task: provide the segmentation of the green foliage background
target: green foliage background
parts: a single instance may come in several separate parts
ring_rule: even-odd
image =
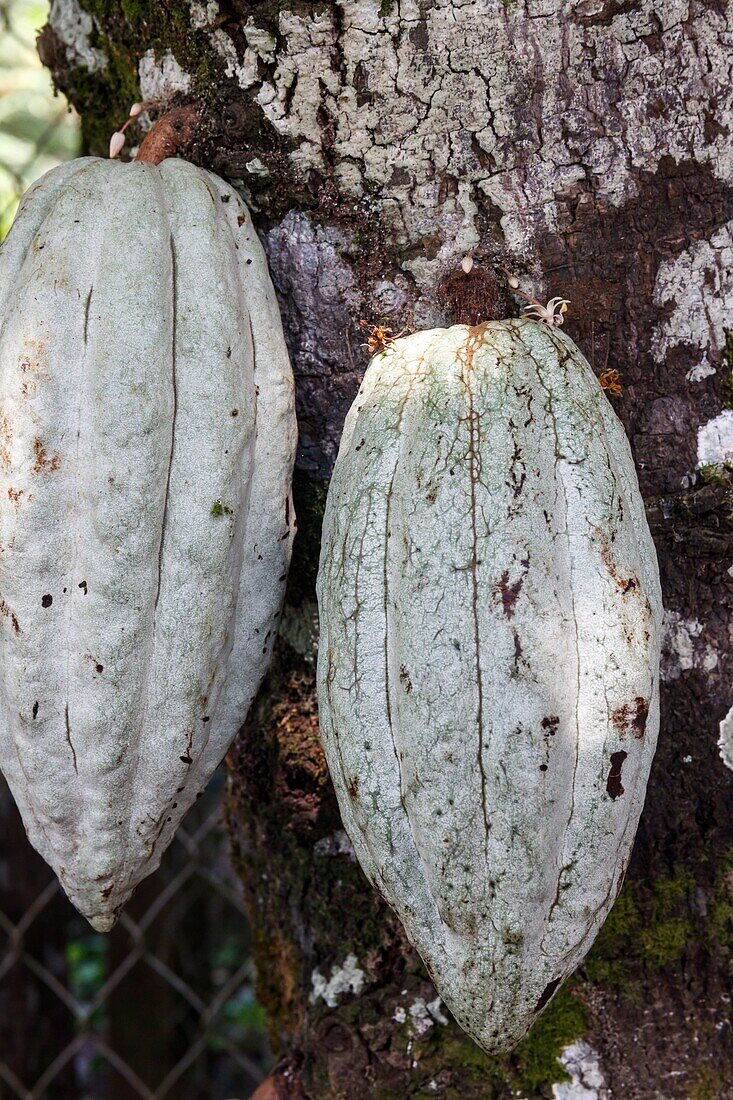
[[[21,195],[35,179],[58,164],[78,154],[81,140],[78,118],[61,95],[54,93],[49,72],[43,68],[36,52],[36,35],[47,19],[49,4],[43,0],[0,0],[0,240],[5,236],[12,222]]]

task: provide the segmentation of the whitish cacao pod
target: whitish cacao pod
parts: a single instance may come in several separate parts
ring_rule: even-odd
[[[657,566],[627,438],[587,363],[570,339],[551,327],[525,319],[423,332],[396,341],[372,360],[346,424],[326,507],[319,581],[321,633],[318,673],[322,735],[345,826],[365,872],[396,911],[457,1022],[488,1052],[511,1049],[585,954],[616,897],[633,843],[658,731],[658,664],[661,604]]]
[[[97,929],[107,930],[137,883],[156,868],[183,815],[201,791],[232,741],[264,673],[276,630],[295,525],[290,494],[296,433],[292,377],[266,261],[244,204],[224,181],[183,161],[126,164],[84,157],[47,174],[25,196],[0,258],[0,765],[17,800],[31,842],[55,870],[73,903]]]

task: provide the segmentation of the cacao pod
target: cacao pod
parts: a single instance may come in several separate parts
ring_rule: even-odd
[[[514,1046],[588,950],[616,896],[632,847],[658,731],[658,670],[661,600],[656,560],[627,438],[585,359],[569,338],[549,326],[523,319],[421,332],[396,341],[373,359],[347,421],[328,497],[318,586],[321,621],[318,683],[323,742],[345,825],[365,873],[397,913],[456,1020],[486,1051],[499,1053]]]
[[[242,200],[223,180],[180,160],[165,160],[160,166],[82,158],[48,173],[25,196],[0,258],[0,764],[19,805],[30,840],[53,867],[74,904],[98,930],[107,930],[137,883],[156,868],[183,815],[204,787],[238,730],[268,662],[279,616],[294,529],[290,484],[296,436],[292,375],[264,254]]]

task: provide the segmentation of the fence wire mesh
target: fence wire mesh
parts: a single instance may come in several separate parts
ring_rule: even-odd
[[[141,886],[110,936],[96,935],[72,909],[46,865],[27,846],[19,818],[6,787],[0,794],[0,823],[3,839],[0,868],[0,1096],[33,1100],[82,1098],[101,1100],[185,1098],[211,1100],[247,1096],[264,1075],[266,1060],[262,1011],[254,1000],[246,918],[237,882],[229,864],[226,835],[221,826],[221,800],[224,781],[221,772],[179,830],[159,872]]]
[[[247,1097],[267,1070],[268,1058],[262,1011],[254,999],[247,924],[220,817],[225,777],[220,772],[177,834],[158,872],[141,886],[111,935],[97,935],[71,907],[52,873],[30,847],[9,791],[0,777],[0,1100],[165,1100],[224,1100]],[[62,97],[54,96],[48,73],[39,65],[34,38],[49,14],[44,0],[0,0],[0,242],[9,228],[22,192],[42,173],[80,152],[79,123]]]

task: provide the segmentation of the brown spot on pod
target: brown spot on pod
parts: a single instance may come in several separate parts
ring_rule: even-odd
[[[38,474],[45,474],[57,471],[61,465],[61,460],[59,455],[55,454],[49,457],[43,442],[39,437],[34,437],[33,444],[34,463],[32,468],[32,472]]]
[[[594,532],[600,543],[601,549],[601,554],[604,564],[610,575],[622,593],[626,594],[637,589],[639,585],[638,577],[633,573],[628,577],[620,577],[618,571],[610,550],[608,537],[600,528],[595,527]]]
[[[639,695],[631,702],[618,707],[611,716],[611,721],[622,737],[630,733],[637,739],[641,739],[645,732],[649,709],[649,701]]]
[[[615,800],[624,793],[624,789],[621,779],[621,773],[623,764],[628,755],[625,751],[620,750],[611,754],[611,768],[607,780],[606,789],[611,798]]]
[[[502,603],[503,613],[507,619],[512,619],[517,599],[523,583],[523,577],[521,577],[512,584],[509,583],[509,571],[504,569],[499,583],[494,588],[495,594],[500,595]]]

